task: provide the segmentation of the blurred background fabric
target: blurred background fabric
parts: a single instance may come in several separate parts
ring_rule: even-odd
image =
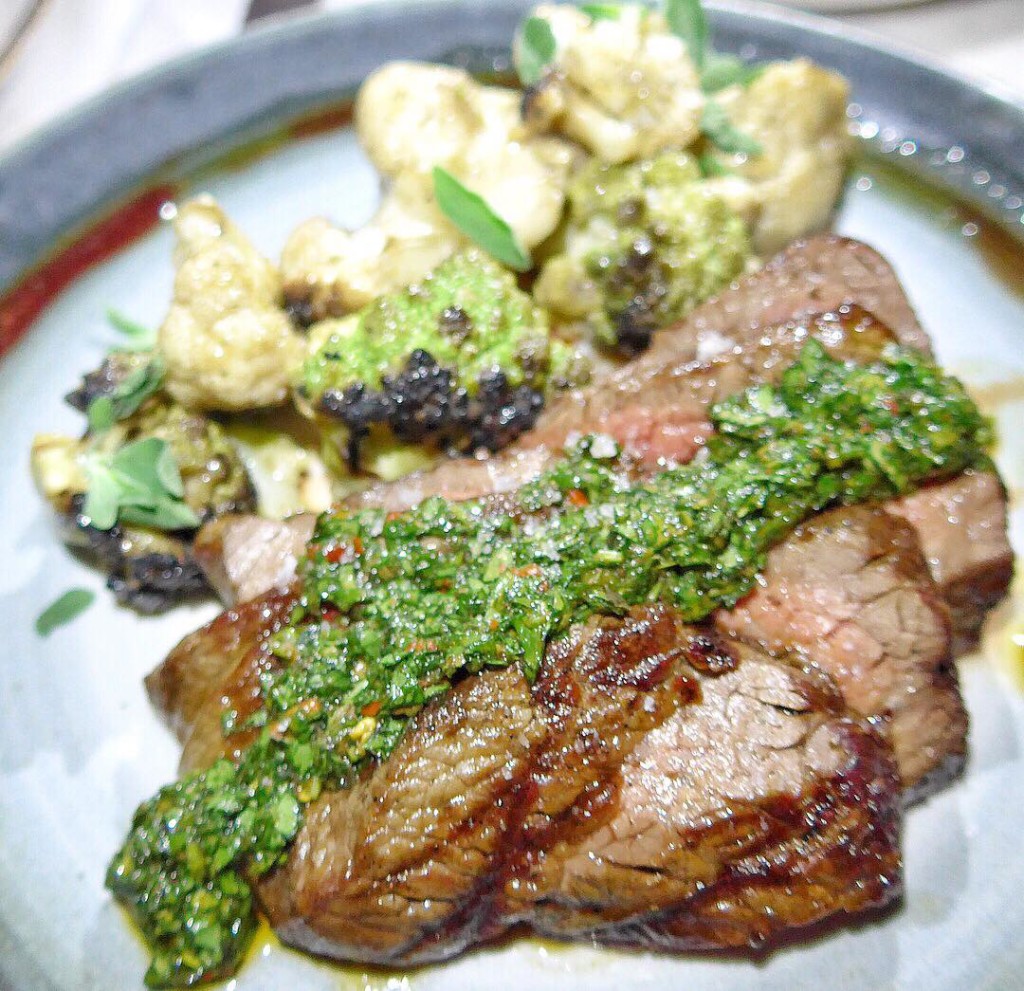
[[[0,62],[0,150],[7,148],[38,127],[113,84],[172,57],[232,37],[244,30],[252,0],[0,0],[0,51],[16,36]],[[837,20],[875,34],[883,41],[915,49],[952,69],[1007,92],[1024,104],[1024,0],[941,0],[894,7],[892,0],[792,0],[788,6],[813,8],[818,15],[838,11]],[[274,17],[299,16],[305,11],[339,9],[352,0],[316,0],[297,12],[283,12]],[[257,0],[259,10],[296,5],[297,0]]]

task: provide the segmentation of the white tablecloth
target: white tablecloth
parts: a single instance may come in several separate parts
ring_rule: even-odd
[[[0,79],[0,149],[5,148],[56,115],[119,80],[178,54],[241,32],[249,0],[48,0]],[[1011,89],[1024,103],[1024,0],[936,0],[920,6],[842,16],[844,20],[890,41],[933,55],[958,71]],[[346,0],[318,0],[320,9],[342,6]]]

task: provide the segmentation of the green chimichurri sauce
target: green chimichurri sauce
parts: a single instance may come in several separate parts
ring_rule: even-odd
[[[271,643],[280,666],[262,675],[262,703],[252,716],[225,713],[225,733],[258,731],[236,766],[225,759],[164,789],[137,811],[129,838],[110,866],[107,884],[134,914],[154,950],[148,985],[185,986],[233,971],[255,928],[251,881],[281,862],[303,819],[303,807],[323,790],[346,786],[368,763],[391,753],[411,717],[462,674],[518,663],[529,680],[537,676],[547,644],[590,615],[621,615],[639,603],[666,602],[691,622],[734,603],[750,589],[769,549],[808,516],[828,506],[886,499],[984,461],[991,428],[961,386],[922,356],[893,347],[871,366],[843,365],[811,341],[775,387],[757,386],[714,407],[711,418],[718,430],[707,451],[691,463],[632,485],[607,438],[586,439],[499,512],[482,500],[453,503],[436,497],[403,514],[333,511],[321,517],[301,569],[303,594],[290,622]]]

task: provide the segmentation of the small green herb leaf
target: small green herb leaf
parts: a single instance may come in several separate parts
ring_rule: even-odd
[[[553,62],[557,46],[550,24],[543,18],[534,16],[526,19],[520,30],[519,43],[516,47],[516,67],[520,80],[524,86],[532,86],[540,80],[548,66]]]
[[[87,413],[90,429],[97,433],[108,429],[116,422],[124,419],[135,413],[145,400],[158,391],[163,381],[165,370],[162,360],[155,356],[150,362],[127,375],[108,396],[97,397],[90,405]]]
[[[98,396],[88,407],[87,414],[89,429],[95,433],[101,433],[113,426],[117,419],[111,396]]]
[[[593,4],[584,4],[580,6],[580,10],[588,16],[592,21],[607,20],[616,20],[620,17],[622,9],[620,5],[614,4],[605,4],[595,3]]]
[[[92,591],[82,588],[73,588],[64,593],[44,610],[37,618],[35,624],[35,631],[41,636],[47,636],[57,628],[70,622],[90,606],[95,597]]]
[[[533,265],[530,256],[518,243],[509,225],[491,209],[483,198],[467,188],[443,167],[434,167],[433,172],[434,191],[438,205],[447,218],[461,231],[498,261],[517,271],[526,271]]]
[[[712,152],[704,152],[698,158],[698,163],[701,173],[704,178],[717,178],[727,176],[734,174],[731,170],[716,158]]]
[[[164,530],[188,529],[199,525],[199,519],[182,498],[184,490],[177,464],[165,440],[150,437],[125,446],[109,458],[96,458],[88,467],[89,486],[82,512],[96,529],[109,530],[119,521]]]
[[[699,73],[704,70],[708,40],[708,25],[700,0],[665,0],[664,15],[671,31],[685,42],[688,53]]]
[[[762,154],[762,147],[756,140],[735,128],[723,107],[714,100],[707,100],[700,124],[701,132],[714,144],[723,151],[755,156]]]
[[[155,465],[157,478],[168,493],[177,498],[181,498],[185,492],[177,463],[169,447],[165,446],[158,456]]]
[[[87,467],[88,487],[82,511],[91,526],[101,530],[109,530],[116,524],[118,515],[120,487],[108,466],[95,461]]]
[[[142,325],[132,320],[111,307],[107,312],[107,319],[111,326],[122,334],[126,340],[116,349],[127,351],[141,351],[152,350],[156,343],[156,330]]]
[[[747,86],[764,71],[764,66],[747,63],[737,56],[712,52],[707,52],[701,78],[701,87],[706,94],[713,94],[733,84]]]

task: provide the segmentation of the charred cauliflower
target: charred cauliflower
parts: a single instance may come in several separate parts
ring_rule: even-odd
[[[379,441],[382,429],[401,442],[464,450],[500,448],[536,421],[548,384],[561,374],[567,362],[566,346],[550,341],[546,314],[516,287],[514,277],[477,250],[454,255],[414,286],[380,298],[357,315],[317,325],[312,331],[315,349],[303,367],[300,395],[326,420],[343,426],[347,457],[353,468],[364,464],[362,447]]]
[[[166,387],[171,396],[188,409],[200,411],[237,411],[276,405],[287,401],[292,370],[301,360],[303,343],[282,308],[281,278],[275,268],[255,250],[210,197],[204,196],[182,205],[175,218],[177,271],[171,308],[158,334],[157,347],[167,367]]]
[[[751,230],[754,249],[761,254],[772,254],[797,238],[826,225],[838,199],[846,173],[851,141],[847,128],[848,83],[841,77],[803,59],[770,64],[746,87],[732,86],[715,97],[733,124],[761,147],[757,155],[716,153],[719,161],[731,174],[708,182],[745,219]]]
[[[595,18],[570,5],[543,5],[536,8],[533,15],[548,22],[557,45],[553,65],[535,87],[527,92],[524,105],[526,121],[536,131],[561,133],[580,143],[602,162],[621,163],[655,155],[662,150],[687,147],[698,138],[705,99],[696,69],[683,41],[670,32],[663,16],[640,5],[618,6],[615,18]]]
[[[289,237],[280,256],[286,308],[300,326],[359,310],[382,294],[415,281],[455,252],[465,242],[461,234],[445,219],[419,180],[397,181],[369,225],[352,232],[337,228],[324,218],[314,218],[298,226]]]
[[[631,354],[645,349],[654,331],[675,322],[742,272],[751,254],[744,223],[721,196],[708,189],[692,156],[678,151],[628,166],[611,166],[594,162],[583,169],[572,185],[565,251],[547,261],[534,288],[535,299],[561,321],[582,323],[588,333],[601,344]]]

